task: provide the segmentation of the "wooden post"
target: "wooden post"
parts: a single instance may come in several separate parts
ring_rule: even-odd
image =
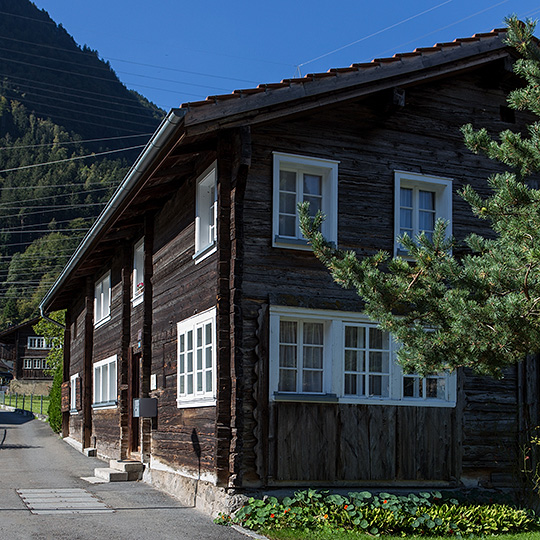
[[[133,265],[133,258],[131,246],[128,245],[123,247],[121,276],[122,284],[122,312],[121,335],[121,350],[120,361],[118,366],[119,384],[120,439],[120,459],[124,460],[128,458],[130,438],[130,417],[129,419],[130,410],[128,399],[129,352],[131,325],[131,280]]]
[[[143,309],[142,350],[141,373],[141,397],[149,397],[150,387],[150,379],[152,363],[152,326],[153,318],[152,313],[153,307],[152,303],[153,299],[153,285],[152,281],[153,273],[154,218],[154,215],[146,214],[144,224],[144,276]],[[151,439],[152,419],[148,418],[143,418],[141,423],[141,457],[143,462],[149,462],[151,453]]]
[[[40,413],[42,416],[43,412],[43,395],[41,395],[40,398]]]
[[[71,311],[69,308],[66,312],[65,321],[63,355],[63,382],[70,381],[70,369],[71,347]],[[69,423],[70,415],[69,411],[64,411],[62,414],[62,436],[65,437],[69,436]],[[41,399],[41,410],[42,412],[43,400],[43,396]]]
[[[82,438],[83,448],[87,448],[91,446],[92,427],[92,391],[93,369],[93,348],[94,326],[94,283],[91,277],[88,277],[86,281],[85,307],[84,330],[84,348],[83,385],[82,389],[83,397],[83,408]]]

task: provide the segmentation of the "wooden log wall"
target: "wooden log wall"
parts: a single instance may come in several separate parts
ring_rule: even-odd
[[[458,406],[450,408],[282,403],[269,405],[267,393],[268,378],[267,319],[263,312],[272,304],[355,311],[362,307],[355,293],[338,287],[311,253],[298,250],[272,248],[272,151],[339,160],[339,195],[338,246],[355,250],[361,257],[381,249],[393,252],[394,234],[394,170],[400,170],[453,178],[453,234],[460,240],[472,231],[489,234],[486,225],[474,218],[467,204],[457,194],[469,182],[486,195],[486,178],[502,168],[496,163],[466,150],[459,127],[471,121],[493,133],[525,126],[525,116],[516,111],[517,125],[507,123],[500,114],[512,81],[502,78],[504,70],[488,79],[483,72],[472,72],[405,90],[405,107],[394,106],[391,92],[306,115],[252,128],[253,159],[247,182],[243,217],[245,231],[242,285],[243,415],[243,467],[241,473],[244,486],[294,482],[432,481],[459,482],[460,476],[480,477],[484,483],[498,482],[509,470],[509,460],[501,458],[500,449],[514,440],[518,416],[516,378],[511,373],[501,382],[472,379],[468,373],[460,380]]]

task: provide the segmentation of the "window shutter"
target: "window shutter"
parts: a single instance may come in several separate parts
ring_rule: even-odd
[[[70,409],[70,383],[71,382],[67,381],[62,383],[61,388],[61,412],[68,412]]]
[[[76,381],[76,388],[75,405],[77,410],[82,410],[82,381],[81,377],[77,377],[75,383]]]

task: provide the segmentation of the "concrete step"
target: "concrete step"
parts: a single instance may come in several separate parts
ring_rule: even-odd
[[[142,474],[145,466],[141,462],[132,460],[110,460],[109,464],[109,468],[128,473],[128,481],[136,481],[142,479]]]
[[[128,473],[124,471],[120,471],[116,469],[110,468],[95,468],[94,473],[95,477],[103,479],[109,482],[119,482],[128,481]]]

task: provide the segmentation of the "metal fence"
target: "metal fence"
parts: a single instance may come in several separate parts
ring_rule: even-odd
[[[15,394],[4,392],[6,391],[0,391],[0,404],[12,407],[22,410],[30,411],[36,414],[46,415],[49,403],[49,396],[29,394],[29,395],[15,393]]]

